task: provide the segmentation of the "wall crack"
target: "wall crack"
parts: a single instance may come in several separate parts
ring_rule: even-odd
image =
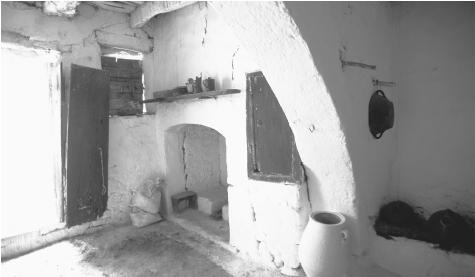
[[[311,213],[312,211],[312,204],[310,194],[308,180],[308,176],[306,172],[305,166],[304,166],[302,162],[301,166],[303,171],[304,178],[304,182],[306,186],[307,196],[307,200],[309,204],[310,210]]]
[[[232,62],[231,67],[232,65],[231,79],[234,80],[234,68],[235,70],[234,64],[234,60],[236,55],[239,50],[239,46],[233,54],[232,57]]]
[[[185,191],[188,191],[188,177],[186,163],[186,151],[185,146],[186,134],[186,130],[183,134],[182,151],[183,163],[183,167],[185,183]]]
[[[205,43],[205,38],[207,34],[208,23],[207,16],[205,16],[204,19],[205,19],[204,34],[202,39],[202,43],[201,41],[203,48]]]

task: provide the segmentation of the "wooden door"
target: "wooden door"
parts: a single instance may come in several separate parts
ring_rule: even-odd
[[[301,182],[303,175],[300,158],[295,143],[293,134],[286,117],[271,88],[261,72],[247,74],[247,124],[248,146],[248,176],[253,179],[278,182]]]
[[[94,220],[101,216],[107,208],[108,152],[108,142],[109,86],[109,79],[104,71],[72,64],[71,69],[69,107],[67,134],[67,159],[66,170],[67,174],[66,203],[66,222],[68,227]]]

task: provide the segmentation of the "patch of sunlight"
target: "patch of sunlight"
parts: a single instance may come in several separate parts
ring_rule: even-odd
[[[38,51],[10,48],[2,44],[1,54],[2,58],[1,106],[2,120],[1,166],[2,176],[1,180],[2,200],[2,238],[28,232],[34,231],[47,226],[52,226],[59,223],[58,204],[55,193],[55,174],[54,153],[61,153],[52,149],[59,146],[55,138],[59,136],[53,132],[60,132],[59,120],[52,120],[52,109],[50,84],[51,62],[58,62],[58,57],[45,51]]]
[[[99,276],[104,276],[101,270],[83,261],[87,252],[84,245],[80,245],[74,244],[68,241],[64,241],[15,259],[2,263],[2,275],[7,276],[37,276],[40,271],[42,276]]]

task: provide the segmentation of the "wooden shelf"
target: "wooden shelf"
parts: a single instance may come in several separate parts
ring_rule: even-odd
[[[200,99],[215,98],[222,95],[241,93],[239,89],[227,89],[225,90],[209,91],[205,92],[197,93],[184,94],[171,96],[166,96],[149,99],[144,100],[139,102],[144,103],[165,102],[172,102],[180,100],[191,99]]]

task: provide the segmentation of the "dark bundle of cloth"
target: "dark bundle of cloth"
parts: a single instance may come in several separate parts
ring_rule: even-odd
[[[393,237],[404,237],[429,242],[444,250],[465,253],[475,255],[475,221],[467,216],[463,216],[449,209],[440,210],[434,213],[426,220],[415,208],[403,201],[394,201],[382,206],[380,210],[374,226],[376,233],[380,236],[390,239]]]

